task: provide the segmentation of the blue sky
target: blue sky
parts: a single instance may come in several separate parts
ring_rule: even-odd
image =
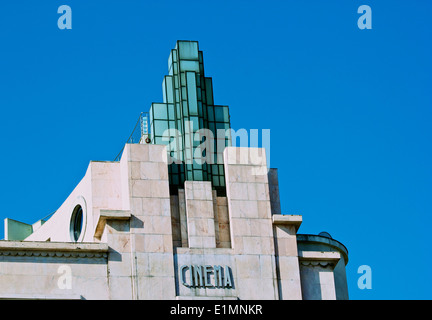
[[[141,111],[148,111],[151,102],[162,102],[161,82],[166,73],[169,52],[177,40],[198,40],[205,59],[206,75],[213,77],[215,103],[230,106],[231,124],[234,129],[271,129],[271,166],[278,168],[283,213],[303,215],[303,223],[298,233],[316,234],[324,230],[346,245],[350,253],[347,269],[349,291],[351,299],[432,299],[432,288],[430,236],[432,217],[432,154],[431,149],[432,121],[432,24],[431,19],[432,3],[424,1],[220,1],[216,2],[198,1],[34,1],[0,2],[0,105],[2,124],[0,128],[1,150],[0,164],[2,220],[7,217],[32,223],[57,209],[84,175],[90,160],[113,160],[128,137]],[[57,7],[67,3],[72,9],[72,30],[59,30]],[[364,3],[372,8],[372,30],[359,30],[357,8]],[[372,290],[359,290],[357,268],[368,264],[372,270]]]

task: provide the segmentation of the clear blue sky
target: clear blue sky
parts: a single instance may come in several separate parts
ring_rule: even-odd
[[[300,233],[316,234],[324,230],[347,246],[350,256],[347,272],[350,297],[354,299],[432,299],[431,255],[432,171],[432,100],[432,3],[427,1],[216,1],[73,1],[8,1],[0,2],[0,79],[1,141],[0,174],[1,220],[7,217],[32,223],[57,209],[84,175],[90,160],[113,160],[130,133],[140,112],[149,110],[151,102],[162,101],[161,81],[167,73],[167,57],[176,40],[198,40],[204,55],[207,76],[213,76],[215,103],[229,105],[233,129],[271,129],[271,167],[278,167],[283,213],[304,215]],[[372,6],[373,30],[359,30],[357,8],[363,4]],[[72,9],[72,30],[59,30],[57,7],[67,3]],[[372,269],[372,290],[360,290],[357,286],[359,265],[369,265]]]

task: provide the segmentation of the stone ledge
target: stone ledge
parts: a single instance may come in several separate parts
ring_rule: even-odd
[[[121,210],[105,210],[101,209],[100,212],[99,218],[96,226],[94,234],[94,238],[98,239],[100,240],[102,236],[106,223],[107,220],[129,220],[131,217],[131,211]]]
[[[335,266],[339,261],[341,256],[339,252],[331,251],[299,251],[298,254],[299,258],[299,262],[303,265],[320,266],[324,267],[331,266]]]
[[[341,253],[344,258],[345,262],[345,266],[348,262],[348,251],[346,247],[340,242],[334,239],[318,235],[306,234],[297,234],[297,238],[298,246],[304,244],[322,244],[330,246],[333,250],[338,251]]]
[[[94,258],[107,257],[108,245],[104,243],[78,243],[56,242],[21,241],[8,241],[2,240],[0,243],[0,256],[30,256],[53,257],[83,257]]]
[[[276,214],[272,215],[272,220],[274,225],[292,225],[295,227],[296,231],[297,232],[302,222],[302,216],[300,215],[287,215]]]
[[[80,295],[76,294],[71,294],[51,295],[29,294],[8,294],[2,293],[4,294],[0,294],[0,300],[81,300],[85,299]]]

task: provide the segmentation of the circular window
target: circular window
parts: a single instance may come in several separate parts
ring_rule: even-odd
[[[77,242],[80,237],[82,231],[83,225],[83,210],[81,206],[77,205],[74,209],[71,217],[70,228],[70,233],[71,239],[72,241]]]

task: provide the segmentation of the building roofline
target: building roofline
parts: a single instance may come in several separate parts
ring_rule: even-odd
[[[318,235],[308,234],[297,234],[297,241],[299,242],[320,243],[329,245],[337,249],[342,253],[345,259],[345,264],[349,263],[348,262],[348,250],[345,245],[344,246],[341,242],[334,239]]]

